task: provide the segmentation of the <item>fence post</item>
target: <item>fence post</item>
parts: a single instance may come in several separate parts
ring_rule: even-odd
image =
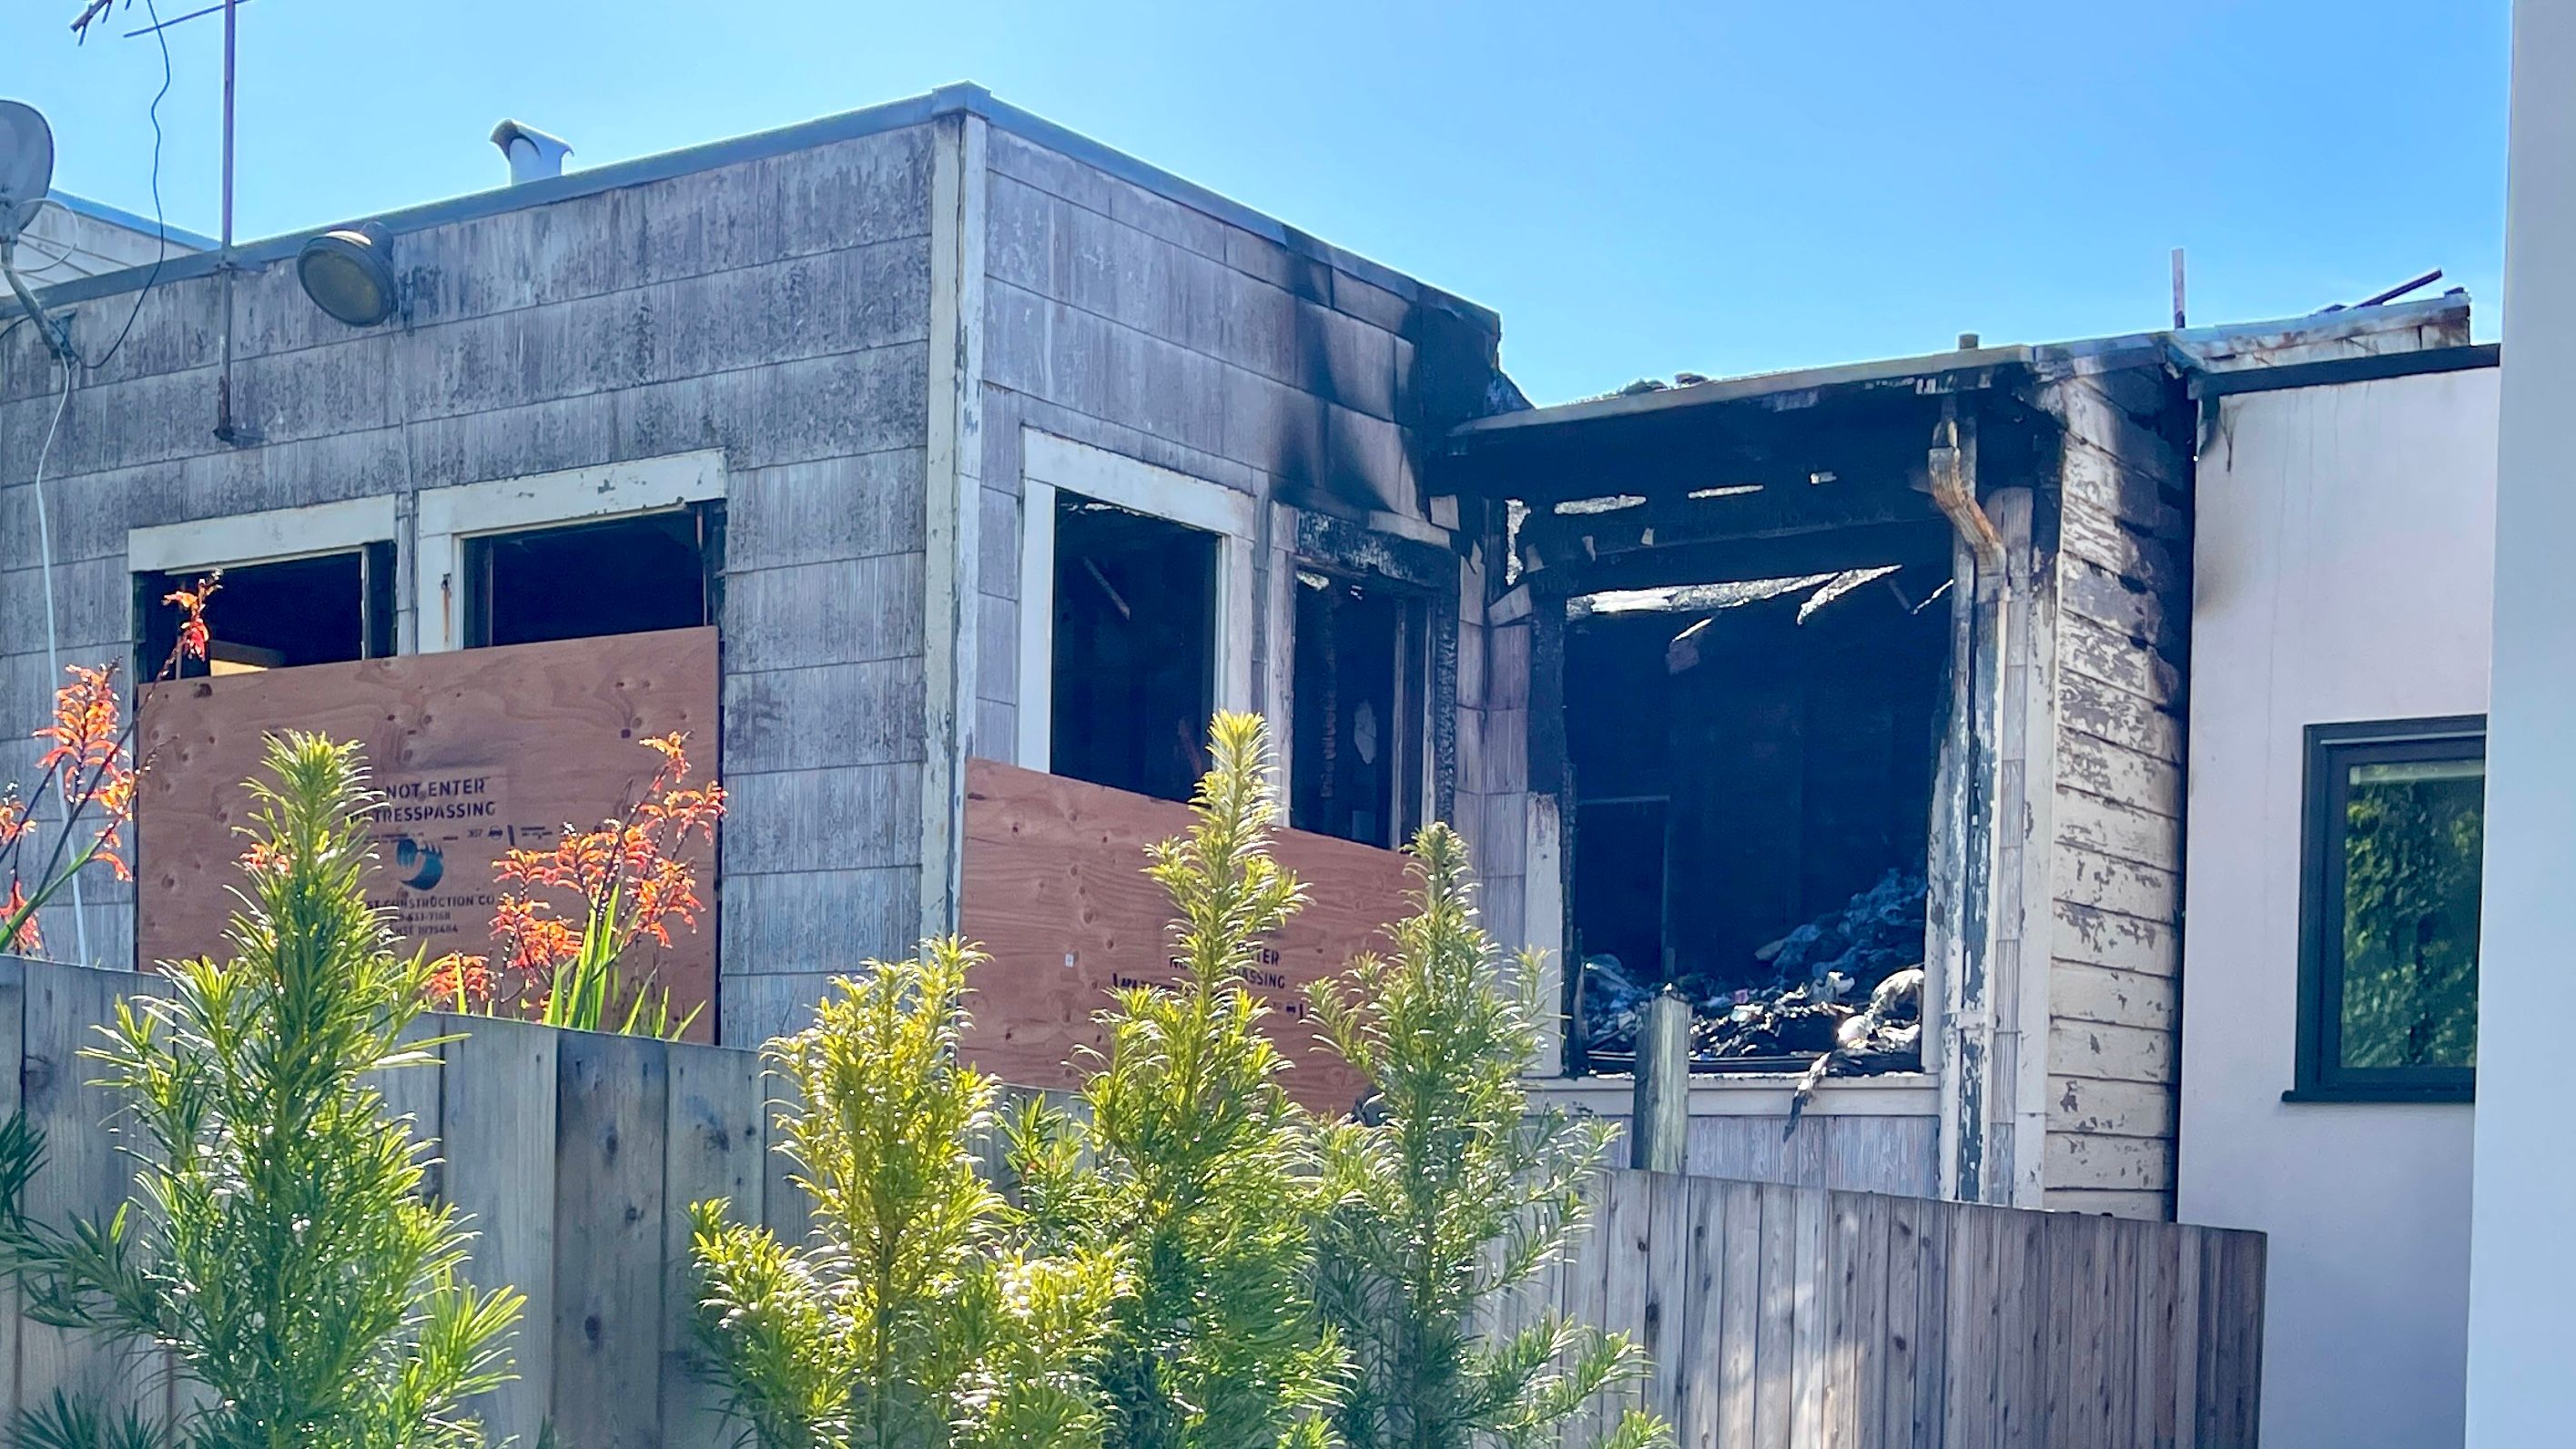
[[[1688,1122],[1691,1008],[1689,1002],[1668,984],[1643,1007],[1637,1034],[1631,1126],[1631,1167],[1651,1171],[1680,1174],[1685,1168]]]

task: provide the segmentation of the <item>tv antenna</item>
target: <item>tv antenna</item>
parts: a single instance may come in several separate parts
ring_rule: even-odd
[[[0,100],[0,270],[19,304],[34,321],[56,356],[68,359],[68,342],[36,301],[14,265],[14,250],[25,228],[31,224],[48,198],[54,163],[53,138],[49,124],[37,109],[18,101]]]

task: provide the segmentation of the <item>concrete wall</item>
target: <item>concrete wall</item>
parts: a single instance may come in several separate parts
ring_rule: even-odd
[[[2488,602],[2494,532],[2495,371],[2471,370],[2229,397],[2199,464],[2189,744],[2187,934],[2183,954],[2180,1216],[2187,1222],[2260,1229],[2271,1235],[2262,1425],[2267,1443],[2416,1449],[2461,1442],[2472,1109],[2440,1104],[2288,1104],[2296,1039],[2304,726],[2316,723],[2478,713],[2488,706]],[[2492,1072],[2492,1046],[2482,1042],[2482,1077]]]
[[[411,294],[410,323],[355,332],[327,318],[299,292],[288,243],[253,246],[237,289],[235,408],[258,444],[231,448],[212,437],[221,301],[207,258],[164,269],[120,351],[74,391],[46,470],[60,658],[66,663],[131,658],[127,529],[376,495],[396,496],[407,521],[419,490],[712,448],[724,450],[729,515],[722,769],[735,801],[724,844],[722,1032],[752,1040],[815,996],[824,973],[915,936],[923,714],[921,612],[930,272],[930,127],[916,124],[585,174],[388,218]],[[51,691],[31,475],[57,404],[57,375],[30,326],[0,349],[0,778],[25,778],[35,753],[25,739]],[[103,355],[136,299],[128,274],[56,290],[83,350]],[[131,893],[100,874],[88,882],[90,955],[112,965],[131,961]],[[49,942],[68,953],[76,933],[60,910],[45,922]]]
[[[1025,441],[1032,432],[1052,435],[1244,496],[1256,506],[1250,703],[1278,717],[1284,708],[1291,620],[1288,569],[1300,555],[1300,512],[1316,509],[1414,550],[1448,550],[1450,531],[1434,524],[1416,470],[1437,434],[1417,424],[1408,399],[1420,371],[1410,323],[1423,296],[1408,297],[1317,255],[1323,248],[1293,244],[1139,185],[1106,166],[995,125],[962,150],[982,157],[980,215],[968,215],[966,235],[982,232],[983,275],[969,283],[967,304],[982,321],[974,408],[981,449],[969,462],[975,496],[970,753],[1039,767],[1019,754],[1021,536]]]
[[[2569,881],[2576,880],[2576,764],[2567,752],[2576,724],[2576,572],[2567,565],[2567,541],[2576,534],[2576,474],[2566,444],[2568,402],[2576,388],[2576,140],[2576,7],[2523,0],[2515,6],[2503,332],[2510,343],[2501,386],[2489,807],[2486,825],[2474,1237],[2470,1294],[2469,1441],[2479,1449],[2563,1441],[2576,1417],[2576,1375],[2569,1374],[2567,1336],[2576,1271],[2562,1238],[2576,1215],[2576,1155],[2567,1150],[2564,1031],[2560,1012],[2528,1009],[2565,991]]]

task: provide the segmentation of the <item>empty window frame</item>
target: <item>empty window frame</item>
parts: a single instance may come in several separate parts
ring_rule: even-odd
[[[180,673],[199,676],[391,656],[400,646],[396,576],[396,505],[391,497],[371,497],[134,528],[126,536],[127,565],[132,576],[135,665],[139,678],[152,679],[172,656],[181,616],[166,596],[222,570],[221,585],[206,614],[211,636],[208,661],[187,661]]]
[[[466,581],[463,599],[463,642],[471,648],[704,626],[716,619],[723,530],[722,503],[709,501],[677,509],[505,533],[468,536],[461,541]]]
[[[210,636],[205,660],[181,660],[175,672],[182,677],[229,674],[390,656],[395,650],[394,553],[388,540],[345,551],[223,567],[219,588],[205,611]],[[173,657],[182,613],[167,599],[172,592],[192,586],[214,570],[210,568],[137,573],[135,579],[139,675],[149,680]]]
[[[1019,764],[1142,794],[1185,799],[1204,760],[1204,737],[1210,712],[1251,708],[1254,500],[1222,485],[1033,429],[1024,429],[1014,754]]]
[[[2312,726],[2306,731],[2299,1032],[2294,1100],[2468,1100],[2474,1080],[2483,831],[2485,728],[2483,717]]]
[[[1290,810],[1292,826],[1376,846],[1400,846],[1421,823],[1424,783],[1427,607],[1420,594],[1382,581],[1349,579],[1309,568],[1296,571],[1291,682]]]
[[[1055,583],[1052,634],[1050,756],[1054,773],[1168,800],[1186,799],[1207,765],[1203,741],[1215,698],[1218,537],[1206,531],[1059,490],[1055,502]]]
[[[423,490],[417,498],[416,647],[434,651],[486,644],[586,637],[711,623],[719,617],[727,474],[722,450],[708,449],[604,465]]]

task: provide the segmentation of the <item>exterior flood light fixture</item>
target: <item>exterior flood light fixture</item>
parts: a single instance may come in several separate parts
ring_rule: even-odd
[[[317,235],[304,244],[297,257],[297,278],[309,298],[328,315],[352,327],[371,327],[385,322],[399,310],[399,283],[389,257],[391,237],[380,225],[370,222]]]

